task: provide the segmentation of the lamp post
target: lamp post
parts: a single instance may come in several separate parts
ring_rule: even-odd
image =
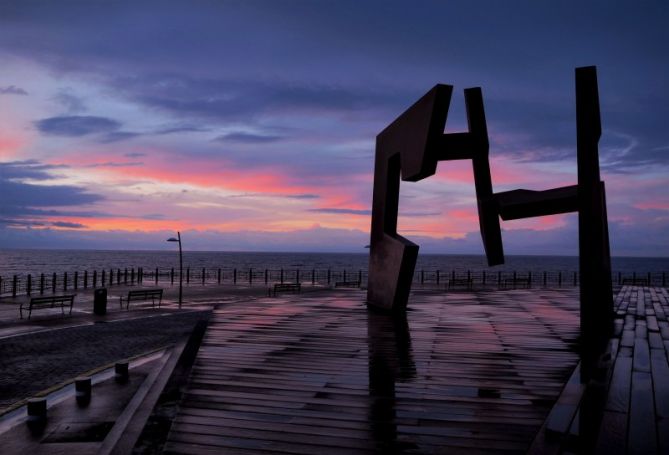
[[[178,236],[177,238],[172,237],[166,240],[169,242],[178,242],[179,248],[179,307],[181,310],[182,303],[182,299],[183,277],[183,271],[182,250],[182,246],[181,241],[180,232],[177,232]]]

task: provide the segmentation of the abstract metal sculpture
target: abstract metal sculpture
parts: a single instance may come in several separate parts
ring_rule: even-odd
[[[517,190],[493,194],[488,158],[488,135],[480,88],[465,89],[469,133],[443,134],[452,90],[451,86],[437,85],[377,136],[370,250],[369,278],[367,299],[368,304],[388,310],[403,311],[407,303],[419,247],[397,234],[400,172],[402,180],[418,181],[435,173],[437,162],[441,160],[472,159],[481,233],[489,265],[504,263],[499,217],[509,220],[577,211],[579,215],[579,241],[581,345],[595,353],[600,353],[613,328],[613,307],[608,230],[604,183],[600,180],[598,146],[601,130],[596,67],[576,68],[577,145],[578,185],[541,191]]]
[[[592,357],[593,361],[600,354],[612,332],[614,318],[608,228],[604,182],[600,180],[598,145],[601,134],[601,127],[596,67],[590,66],[575,69],[576,89],[577,149],[578,181],[577,185],[541,191],[517,190],[493,194],[502,220],[509,220],[578,211],[579,219],[580,320],[582,354]]]
[[[472,159],[473,163],[482,237],[489,264],[494,265],[503,263],[503,254],[499,221],[493,197],[488,158],[488,136],[480,88],[465,89],[465,98],[469,132],[463,133],[443,134],[452,92],[452,86],[437,85],[432,89],[376,137],[376,148],[368,289],[367,299],[369,304],[388,310],[403,311],[407,304],[419,246],[396,234],[397,225],[400,179],[408,181],[418,181],[435,174],[438,161],[447,160]]]

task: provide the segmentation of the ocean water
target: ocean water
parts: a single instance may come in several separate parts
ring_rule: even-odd
[[[31,274],[35,275],[92,270],[135,268],[141,267],[147,270],[178,268],[178,251],[128,251],[0,249],[0,277]],[[368,257],[367,253],[270,253],[248,252],[215,252],[183,251],[184,266],[196,270],[203,268],[210,269],[282,269],[321,270],[325,269],[355,271],[368,269]],[[483,255],[441,255],[419,254],[416,270],[451,272],[474,271],[502,272],[511,271],[539,273],[544,272],[578,272],[578,258],[571,256],[507,256],[505,265],[488,267]],[[613,257],[612,270],[626,275],[633,273],[639,274],[669,272],[669,258]]]

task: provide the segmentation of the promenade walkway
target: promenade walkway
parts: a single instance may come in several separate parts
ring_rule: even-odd
[[[212,316],[187,384],[169,432],[156,437],[156,448],[164,445],[166,453],[210,454],[525,453],[665,453],[669,452],[669,293],[666,288],[624,286],[616,296],[616,330],[610,344],[610,355],[589,384],[579,382],[579,358],[575,350],[578,333],[578,293],[577,289],[439,292],[418,289],[412,295],[406,319],[396,320],[366,309],[364,292],[359,290],[325,290],[267,298],[263,289],[232,288],[222,295],[220,287],[197,290],[181,311],[171,295],[161,310],[139,305],[130,311],[113,310],[105,316],[92,315],[92,303],[84,295],[78,313],[71,317],[46,314],[29,321],[18,321],[15,301],[0,301],[0,414],[23,400],[111,362],[182,342],[198,320]],[[106,446],[112,452],[129,454],[169,376],[152,373],[177,360],[179,351],[166,350],[148,363],[133,370],[130,388],[106,382],[95,385],[93,406],[78,408],[71,398],[49,409],[49,426],[38,436],[28,434],[25,425],[0,433],[0,444],[7,453],[96,453]],[[100,421],[107,425],[104,433],[69,433],[74,428],[96,428]],[[143,392],[147,394],[135,411],[128,411]],[[127,416],[115,424],[113,415]]]
[[[532,447],[533,453],[548,454],[572,453],[621,454],[669,454],[669,291],[665,288],[624,286],[617,295],[615,301],[615,332],[610,342],[610,356],[599,365],[599,371],[591,381],[584,383],[580,381],[580,365],[571,377]]]
[[[93,289],[78,290],[72,315],[62,316],[60,308],[42,309],[34,312],[30,320],[19,318],[19,304],[30,299],[26,296],[0,299],[0,415],[23,404],[25,400],[36,394],[45,393],[73,381],[76,376],[107,367],[117,361],[144,354],[173,344],[189,335],[198,321],[207,318],[213,306],[266,295],[266,288],[237,286],[193,286],[186,289],[183,308],[179,309],[177,287],[166,288],[161,308],[153,308],[150,301],[133,303],[128,311],[120,308],[118,297],[140,286],[116,286],[110,290],[106,315],[98,316],[93,313]]]
[[[215,310],[191,374],[190,381],[167,441],[166,453],[201,454],[266,454],[467,453],[526,452],[579,360],[573,349],[578,332],[578,307],[576,290],[535,290],[441,293],[418,291],[412,295],[406,322],[368,311],[364,304],[364,291],[335,291],[319,295],[257,300],[226,305]]]

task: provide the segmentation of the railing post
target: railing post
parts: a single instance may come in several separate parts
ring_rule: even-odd
[[[341,281],[345,281],[347,280],[346,275],[346,269],[344,269],[343,272],[343,280]]]
[[[40,295],[43,295],[44,291],[45,283],[45,278],[44,273],[41,273],[40,276]]]
[[[358,276],[358,286],[361,286],[362,282],[362,271],[363,270],[359,269]]]
[[[498,288],[501,284],[501,271],[498,271],[497,278],[497,282]]]
[[[266,285],[268,284],[268,280],[269,278],[268,273],[268,269],[265,269],[264,274],[264,281]]]
[[[126,267],[124,270],[124,284],[127,285],[128,281],[128,270]]]
[[[174,283],[174,268],[172,266],[170,273],[170,275],[171,285],[175,284]]]
[[[562,273],[560,270],[558,273],[558,286],[561,287],[562,281]]]
[[[424,283],[424,269],[421,269],[420,276],[420,284],[423,285]]]
[[[440,282],[440,270],[436,270],[436,282],[438,286]]]
[[[18,279],[17,275],[13,275],[12,286],[12,297],[15,298],[17,294],[17,285]]]
[[[159,279],[159,269],[160,268],[156,267],[155,272],[155,285],[158,285]]]
[[[120,285],[121,283],[121,272],[120,268],[117,268],[117,285]]]
[[[316,269],[312,268],[312,281],[311,279],[312,285],[315,285],[315,270]]]
[[[26,289],[26,293],[29,297],[31,295],[32,281],[31,274],[28,274],[27,276]]]
[[[67,272],[64,272],[63,277],[63,290],[64,292],[67,291],[68,281],[68,276]]]
[[[110,268],[109,277],[109,284],[111,287],[114,283],[114,277],[113,268]]]
[[[186,283],[189,284],[190,280],[190,269],[191,268],[187,267],[186,274]]]
[[[546,287],[547,283],[547,273],[545,270],[543,273],[543,286]]]
[[[327,273],[327,284],[330,285],[331,281],[331,270],[332,269],[328,268]]]
[[[73,286],[75,290],[78,289],[78,271],[75,271],[74,274],[73,282]]]
[[[233,270],[233,284],[236,284],[237,280],[237,270],[235,267]]]
[[[253,269],[251,268],[249,268],[249,277],[248,275],[249,280],[249,284],[250,286],[252,285],[253,275]]]
[[[217,273],[217,282],[220,286],[221,282],[221,268],[218,268]]]
[[[296,269],[296,283],[300,284],[300,270],[298,269]]]
[[[467,278],[468,284],[471,280],[471,272],[469,269],[467,272]]]
[[[284,271],[282,267],[280,270],[280,283],[283,284],[284,280]]]
[[[84,272],[84,279],[83,277],[84,283],[83,282],[85,290],[87,287],[88,289],[88,272],[86,269]]]
[[[528,271],[528,287],[531,287],[532,285],[532,272],[530,271]]]

